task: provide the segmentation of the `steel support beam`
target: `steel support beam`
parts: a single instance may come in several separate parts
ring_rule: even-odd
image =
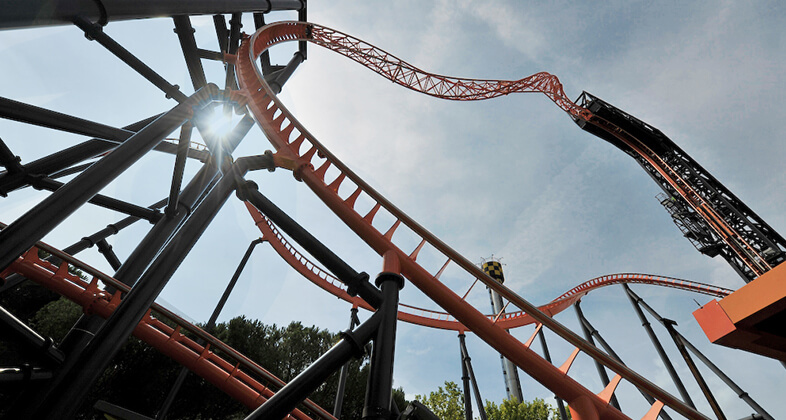
[[[367,320],[361,324],[352,332],[344,332],[340,341],[280,390],[272,397],[249,415],[245,420],[263,420],[282,419],[289,413],[302,401],[322,384],[326,379],[343,365],[353,358],[361,358],[365,351],[365,345],[375,336],[384,315],[381,311],[377,311]]]
[[[213,186],[219,172],[216,163],[211,159],[200,169],[179,196],[177,212],[159,220],[141,241],[115,273],[114,278],[130,286],[134,285],[165,244],[181,227],[183,222],[198,205],[206,192]],[[83,316],[69,332],[61,344],[61,348],[72,357],[81,353],[98,330],[105,322],[102,318],[95,316]],[[225,146],[228,156],[253,125],[253,118],[244,118],[229,135]]]
[[[16,258],[28,249],[80,207],[150,150],[167,135],[190,118],[194,108],[203,103],[221,99],[219,90],[214,84],[196,93],[188,100],[178,105],[135,134],[111,153],[104,157],[64,186],[35,206],[0,232],[0,270],[7,268]]]
[[[285,67],[275,73],[271,80],[268,81],[269,86],[274,93],[279,94],[287,80],[289,79],[296,69],[305,59],[304,55],[300,51],[296,51],[293,56]]]
[[[578,301],[573,305],[576,312],[582,328],[586,340],[595,346],[595,343],[590,330],[584,322],[585,318],[580,306],[580,301]],[[594,360],[599,376],[604,387],[608,386],[610,381],[605,368],[601,363],[596,360]],[[620,410],[620,406],[615,394],[612,394],[610,402],[614,407]],[[617,356],[610,353],[613,357]]]
[[[45,357],[46,361],[51,364],[56,365],[63,362],[65,358],[62,352],[55,347],[52,338],[42,336],[32,329],[0,305],[0,327],[4,326],[7,331],[19,338],[23,340],[25,344],[32,348]]]
[[[620,363],[625,364],[620,357],[593,326],[585,316],[579,307],[579,301],[574,305],[577,310],[577,314],[584,330],[589,331],[590,336],[597,340],[598,342],[609,355]],[[642,389],[638,389],[641,394],[650,405],[654,404],[656,400]],[[661,410],[659,416],[665,420],[671,420],[671,418],[665,410]]]
[[[474,372],[466,345],[463,333],[459,333],[459,340],[462,359],[463,368],[465,368],[469,376],[481,420],[487,420],[487,414],[486,414],[479,388]]]
[[[737,385],[721,370],[674,328],[675,322],[671,320],[661,317],[654,309],[645,302],[639,298],[639,301],[642,307],[666,327],[684,357],[687,355],[686,363],[690,359],[689,365],[692,372],[696,369],[697,374],[698,371],[686,351],[688,349],[741,398],[763,418],[768,420],[772,420],[772,416],[752,399],[748,394]],[[723,418],[722,412],[719,416],[716,411],[717,418]],[[631,293],[635,296],[637,296],[632,290]],[[711,407],[714,403],[709,401]],[[702,377],[701,381],[706,384]],[[715,401],[714,396],[711,400]],[[716,408],[720,411],[720,407]],[[699,380],[700,376],[696,379]]]
[[[347,362],[341,368],[334,405],[333,416],[339,419],[341,414],[347,378],[348,378],[349,362]],[[358,308],[354,305],[351,310],[350,322],[348,331],[352,332],[356,326],[360,324],[357,314],[358,314]]]
[[[179,140],[178,149],[174,166],[171,186],[168,203],[165,211],[170,217],[176,215],[178,211],[178,205],[180,190],[184,173],[187,154],[193,129],[192,123],[187,123],[182,126]]]
[[[654,332],[649,322],[646,318],[640,306],[641,299],[633,293],[627,284],[622,285],[644,328],[651,340],[659,355],[682,397],[684,402],[691,407],[695,409],[695,405],[689,395],[670,360],[666,354],[664,349]]]
[[[246,183],[238,188],[239,196],[242,200],[249,202],[281,229],[286,233],[306,251],[322,264],[341,281],[348,286],[348,293],[352,296],[358,295],[375,308],[379,308],[382,299],[380,291],[369,283],[369,275],[364,272],[359,273],[345,262],[295,221],[287,214],[276,206],[260,192],[255,183]]]
[[[362,415],[362,420],[388,420],[391,416],[393,374],[399,294],[405,283],[404,279],[399,273],[383,272],[377,276],[375,283],[382,290],[382,303],[377,312],[382,315],[373,343],[373,347],[365,398],[365,404]]]
[[[185,223],[176,241],[169,242],[118,306],[84,351],[77,357],[68,360],[56,379],[54,385],[33,416],[40,418],[47,418],[56,416],[67,419],[73,418],[91,386],[99,377],[125,342],[161,291],[236,187],[236,177],[242,177],[249,168],[252,158],[242,158],[237,160],[228,172],[210,192],[203,204],[198,207]]]
[[[96,194],[86,202],[102,207],[142,219],[146,220],[151,223],[156,223],[163,216],[159,211],[143,207],[100,194]],[[44,189],[49,191],[56,192],[66,184],[49,178],[39,178],[33,180],[31,183],[35,189]]]
[[[538,335],[542,346],[544,358],[550,363],[552,362],[543,330],[543,327],[538,331]],[[567,412],[566,412],[564,404],[562,399],[555,395],[555,399],[557,404],[560,417],[561,420],[565,420],[569,419]]]
[[[261,244],[264,240],[260,238],[250,243],[235,272],[229,282],[204,328],[205,332],[212,334],[219,316],[226,302],[250,257],[252,252],[257,245]],[[172,403],[177,395],[189,372],[189,368],[183,367],[180,372],[161,407],[158,412],[155,420],[165,420]],[[203,344],[201,338],[199,344]]]
[[[195,31],[191,24],[190,18],[185,15],[178,15],[173,17],[175,28],[175,33],[177,34],[184,56],[185,62],[195,90],[197,90],[208,84],[200,58],[199,52],[194,35]]]
[[[121,129],[73,116],[12,100],[7,98],[0,97],[0,117],[25,123],[95,138],[95,140],[107,142],[112,144],[108,150],[124,142],[134,135],[135,131],[127,129]],[[177,145],[163,142],[154,146],[155,150],[176,154]],[[204,161],[210,155],[190,148],[188,157],[194,157]],[[154,121],[162,115],[158,115],[145,121]]]
[[[164,78],[105,33],[101,25],[92,22],[81,16],[75,16],[73,19],[75,25],[85,32],[86,37],[90,40],[95,40],[100,44],[142,76],[165,93],[167,98],[175,99],[178,103],[186,100],[187,96],[179,90],[179,86],[170,84]]]
[[[180,15],[210,15],[237,12],[267,12],[275,10],[299,10],[306,5],[300,0],[224,0],[220,2],[213,0],[190,0],[186,2],[179,0],[137,0],[132,2],[120,0],[103,0],[99,3],[88,0],[28,0],[6,3],[0,22],[0,28],[6,29],[36,26],[70,24],[74,16],[80,15],[93,21],[105,19],[110,22],[116,21]]]

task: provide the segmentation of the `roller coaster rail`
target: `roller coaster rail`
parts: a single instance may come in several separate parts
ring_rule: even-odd
[[[398,419],[390,399],[396,319],[423,326],[454,331],[471,332],[555,394],[560,404],[566,400],[574,419],[628,419],[613,398],[622,379],[646,396],[650,407],[643,419],[669,418],[663,408],[690,419],[705,419],[685,394],[680,400],[624,364],[609,348],[598,349],[589,335],[583,338],[553,318],[595,290],[610,285],[647,284],[724,298],[734,291],[693,281],[639,273],[612,274],[587,281],[539,307],[489,276],[394,205],[351,170],[301,125],[276,95],[306,55],[307,41],[349,58],[401,86],[441,99],[464,101],[484,100],[514,93],[543,93],[585,130],[629,153],[675,202],[681,203],[704,235],[702,245],[722,255],[747,282],[767,273],[783,261],[786,241],[658,130],[585,92],[577,102],[568,99],[557,76],[542,72],[514,81],[458,78],[428,73],[372,45],[344,33],[307,21],[305,0],[227,1],[221,10],[214,2],[139,1],[131,4],[108,0],[85,6],[75,1],[41,16],[42,0],[22,4],[0,20],[0,28],[73,23],[177,102],[170,111],[119,129],[0,97],[0,117],[96,138],[24,166],[0,140],[0,193],[4,195],[25,187],[47,185],[56,192],[0,231],[0,280],[24,276],[83,306],[85,314],[107,318],[106,323],[86,316],[85,322],[98,329],[94,338],[79,338],[84,345],[72,344],[51,385],[35,403],[20,400],[7,416],[34,417],[73,416],[89,388],[131,332],[253,410],[248,418],[335,419],[333,415],[306,398],[326,377],[374,342],[364,419]],[[153,301],[233,191],[237,193],[266,242],[296,271],[319,287],[350,304],[373,312],[371,317],[288,385],[232,348]],[[357,272],[267,200],[245,176],[248,171],[277,168],[289,170],[381,257],[381,270],[374,287],[367,274]],[[155,226],[122,266],[104,241],[118,226],[90,236],[117,272],[113,277],[40,240],[87,201],[131,215],[123,227],[144,218]],[[110,21],[163,15],[172,16],[196,94],[187,96],[109,37],[102,28]],[[99,190],[152,149],[177,155],[167,210],[158,212],[159,204],[145,208],[98,195]],[[570,375],[573,363],[581,352],[615,375],[599,393],[591,390]],[[207,129],[203,114],[221,105],[245,114],[224,146]],[[212,14],[221,49],[218,53],[197,48],[188,15]],[[252,117],[276,151],[234,159],[231,153],[251,127]],[[472,305],[468,297],[478,283],[499,293],[513,310],[488,315]],[[545,348],[544,330],[549,330],[574,351],[561,365],[553,364]],[[397,302],[405,279],[441,308],[428,309]],[[224,57],[226,89],[207,83],[200,60]],[[285,42],[298,42],[298,51],[287,66],[270,66],[267,49]],[[202,161],[202,169],[182,191],[183,164],[188,157]],[[263,15],[272,10],[296,11],[299,21],[266,24]],[[439,279],[449,266],[462,272],[462,287],[451,289]],[[251,36],[240,34],[242,13],[253,13],[258,31]],[[445,261],[436,271],[423,267],[417,258],[428,251]],[[506,330],[534,324],[533,335],[523,343]],[[420,240],[415,248],[402,245],[396,233],[407,228]],[[546,354],[540,356],[530,347],[539,334]],[[78,173],[76,179],[60,185],[49,178]],[[362,215],[357,205],[361,197],[374,205]],[[203,135],[205,145],[190,140],[193,127]],[[92,278],[88,281],[68,272],[78,267]],[[683,337],[669,329],[678,346],[690,346]],[[383,213],[393,216],[392,224],[382,224],[377,216]],[[764,418],[773,418],[758,406],[746,400]],[[468,354],[462,354],[463,367],[471,372]],[[55,260],[41,259],[39,249],[49,253]],[[179,139],[165,137],[180,127]],[[233,13],[229,28],[222,13]]]

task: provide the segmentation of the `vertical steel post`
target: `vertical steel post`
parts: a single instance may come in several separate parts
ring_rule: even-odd
[[[36,415],[40,418],[47,418],[57,416],[68,419],[73,417],[93,384],[103,372],[114,356],[120,349],[166,284],[235,188],[234,174],[230,173],[222,178],[203,203],[185,223],[176,240],[170,241],[119,305],[79,356],[68,360],[63,368],[50,392],[42,402]],[[240,159],[232,166],[232,171],[239,172],[241,177],[245,170],[244,162]]]
[[[462,383],[464,399],[465,420],[472,420],[472,411],[471,396],[469,374],[465,361],[463,349],[464,345],[465,335],[461,330],[458,335],[459,339],[461,363],[462,377]]]
[[[666,327],[678,348],[688,364],[692,372],[696,372],[694,376],[698,375],[696,378],[704,393],[706,384],[686,350],[690,350],[714,373],[754,410],[765,419],[772,420],[772,417],[747,394],[684,337],[674,328],[675,322],[671,320],[661,317],[654,309],[641,299],[639,298],[642,307]],[[707,386],[705,395],[718,418],[724,418],[719,406],[717,406],[717,402]],[[634,296],[638,297],[635,293],[631,291]]]
[[[204,328],[207,333],[213,334],[218,317],[236,284],[255,247],[264,241],[260,238],[251,242],[217,304],[214,310]],[[183,367],[180,372],[161,407],[156,417],[157,420],[163,420],[165,419],[172,404],[189,372],[189,368]],[[202,341],[200,338],[200,345]]]
[[[622,360],[600,334],[584,316],[582,311],[577,307],[579,315],[579,318],[582,324],[589,332],[591,336],[598,340],[599,343],[609,355],[620,363],[625,364]],[[644,391],[640,389],[638,390],[641,394],[650,405],[654,404],[656,400]],[[671,418],[665,410],[661,410],[659,416],[665,420],[671,420]]]
[[[643,326],[651,340],[666,368],[679,391],[685,403],[695,410],[695,406],[670,360],[641,309],[639,304],[640,300],[632,291],[627,284],[622,284],[623,287]]]
[[[575,310],[585,337],[591,344],[595,345],[595,342],[589,329],[583,321],[585,318],[580,306],[580,301],[578,301],[573,305]],[[598,361],[594,360],[599,376],[604,387],[608,386],[610,381],[604,366]],[[619,402],[613,393],[610,402],[614,407],[620,410]]]
[[[546,341],[544,332],[542,327],[538,332],[538,334],[542,347],[545,359],[550,363],[552,362]],[[563,400],[555,395],[555,399],[557,404],[560,417],[561,420],[566,420],[569,418],[564,406]]]
[[[349,362],[343,365],[340,373],[334,405],[333,416],[340,419],[342,409],[345,390],[347,378],[348,376]],[[351,310],[350,324],[348,330],[350,333],[360,323],[357,316],[358,312],[357,306],[353,306]]]
[[[460,346],[463,363],[467,370],[473,389],[473,391],[481,420],[487,420],[487,416],[485,410],[477,381],[471,364],[471,360],[466,347],[465,341],[460,334]]]
[[[181,128],[178,146],[174,168],[168,203],[165,211],[170,217],[176,215],[178,211],[178,205],[180,190],[182,183],[188,150],[190,146],[190,142],[193,126],[191,123],[186,123]]]
[[[399,273],[383,272],[377,276],[375,283],[382,290],[382,303],[377,313],[381,313],[381,321],[374,340],[364,407],[362,416],[362,420],[386,420],[390,418],[391,411],[393,375],[399,292],[404,286],[404,279]]]
[[[275,420],[282,419],[318,387],[332,374],[352,358],[361,358],[365,351],[364,345],[375,336],[384,315],[381,311],[377,311],[367,320],[361,324],[352,332],[344,332],[340,341],[269,399],[249,415],[245,420]]]

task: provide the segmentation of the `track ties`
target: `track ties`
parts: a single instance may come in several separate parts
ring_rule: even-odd
[[[580,350],[577,346],[572,353],[559,369],[563,373],[567,374],[575,359],[578,355],[580,351]]]
[[[339,176],[332,182],[327,186],[329,190],[337,194],[341,183],[342,183],[346,176],[345,172],[341,172]]]
[[[598,394],[601,399],[607,403],[609,403],[613,396],[614,392],[619,384],[622,378],[618,373],[609,383],[602,392]]]
[[[408,257],[414,261],[418,260],[417,259],[417,257],[420,251],[425,244],[426,243],[426,239],[422,239],[420,243],[416,248]]]
[[[362,190],[359,186],[344,202],[347,205],[354,210],[354,206],[358,197],[361,194]]]
[[[658,400],[651,406],[651,409],[646,413],[644,417],[642,417],[642,420],[657,420],[658,417],[660,413],[664,406],[664,403]]]
[[[381,205],[378,201],[373,208],[369,211],[366,216],[363,217],[363,220],[367,222],[370,225],[372,225],[373,220],[379,209],[380,209]]]
[[[539,333],[542,329],[543,326],[542,323],[538,323],[533,333],[529,339],[525,342],[524,347],[529,348]]]
[[[392,242],[392,237],[394,233],[400,225],[401,221],[402,220],[398,219],[396,221],[391,227],[383,236],[387,239]]]

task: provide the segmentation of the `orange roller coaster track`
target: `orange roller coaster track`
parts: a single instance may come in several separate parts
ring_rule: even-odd
[[[266,26],[251,37],[245,37],[235,59],[239,84],[248,97],[248,106],[260,126],[277,151],[279,158],[291,162],[287,166],[341,219],[378,254],[385,257],[387,272],[395,268],[425,294],[463,325],[569,404],[575,419],[624,419],[629,418],[608,403],[619,380],[624,379],[658,399],[644,418],[655,419],[664,405],[689,418],[699,419],[706,418],[700,413],[601,351],[504,286],[487,277],[479,268],[437,238],[397,208],[356,175],[310,134],[287,110],[264,81],[254,62],[264,50],[278,43],[290,41],[310,41],[325,46],[330,34],[339,34],[337,40],[345,39],[349,36],[307,23],[285,22]],[[530,316],[536,322],[550,329],[576,348],[570,358],[560,367],[553,365],[531,350],[437,279],[451,262],[457,265],[472,279],[476,278]],[[503,88],[507,83],[471,83],[466,79],[438,78],[431,82],[426,82],[432,75],[410,67],[405,70],[386,73],[398,83],[417,81],[411,88],[421,87],[433,95],[441,92],[457,94],[448,87],[470,86],[487,91],[488,98],[513,92]],[[567,374],[578,352],[584,352],[617,374],[609,388],[597,394],[581,385]],[[418,255],[426,244],[444,256],[445,262],[440,270],[432,274],[417,262]],[[403,225],[421,238],[419,246],[406,252],[393,243],[394,233]],[[551,83],[552,91],[543,92],[574,117],[583,115],[581,111],[567,104],[560,85]],[[370,46],[357,50],[357,56],[367,57],[375,62],[393,62],[392,56],[373,53],[374,48]],[[374,224],[375,217],[382,208],[396,219],[392,225],[380,230]],[[362,193],[375,202],[373,209],[364,215],[359,214],[354,205]],[[345,197],[339,196],[339,188],[347,179],[356,185],[353,193]],[[332,166],[341,172],[335,179],[326,179],[327,169]],[[337,50],[346,50],[349,43],[336,41]],[[533,83],[523,91],[536,92],[538,85]],[[472,100],[473,94],[464,99]]]
[[[196,373],[250,409],[254,409],[269,399],[286,383],[250,359],[196,326],[158,304],[154,304],[133,331],[134,335],[167,356]],[[10,267],[0,274],[0,279],[11,273],[18,273],[50,289],[83,306],[85,313],[108,318],[129,291],[128,286],[86,264],[43,243],[38,243],[14,262]],[[310,400],[306,400],[303,404],[310,414],[295,409],[287,418],[292,420],[335,419],[332,415]],[[58,265],[40,259],[38,253],[39,248],[64,261]],[[76,267],[93,277],[89,281],[69,273],[69,266]],[[117,290],[111,293],[106,290],[107,285]]]
[[[648,274],[634,273],[620,273],[598,277],[582,283],[539,308],[544,313],[553,316],[568,308],[592,291],[604,287],[619,284],[643,284],[678,289],[721,298],[730,295],[733,291],[729,289],[703,283]],[[282,235],[271,221],[250,204],[246,203],[247,207],[267,243],[292,267],[317,286],[339,298],[359,307],[372,311],[372,307],[359,297],[350,295],[347,291],[347,286],[334,276],[311,261],[299,251]],[[426,309],[400,303],[398,318],[403,321],[428,327],[459,331],[467,329],[448,313]],[[485,315],[502,328],[509,329],[525,326],[537,322],[521,310],[498,314]]]

